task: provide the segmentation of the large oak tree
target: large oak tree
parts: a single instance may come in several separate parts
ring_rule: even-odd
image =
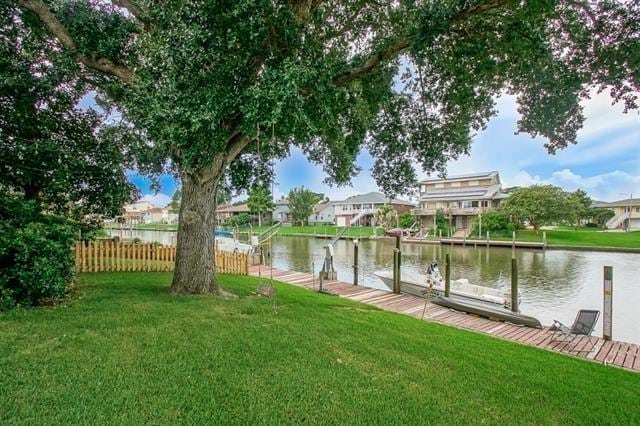
[[[212,261],[215,194],[222,180],[227,179],[235,186],[244,184],[255,175],[268,176],[265,160],[286,155],[291,146],[299,146],[312,161],[323,164],[329,182],[346,183],[357,170],[355,157],[363,145],[377,158],[372,173],[388,195],[399,191],[415,180],[414,165],[430,171],[442,171],[447,160],[467,151],[474,131],[483,128],[494,113],[494,96],[505,92],[516,96],[520,107],[519,130],[544,137],[551,152],[573,143],[584,118],[579,101],[587,97],[591,88],[609,90],[613,99],[635,109],[639,84],[638,3],[607,0],[514,1],[508,0],[403,0],[386,2],[359,0],[189,0],[158,2],[149,0],[113,0],[113,5],[98,1],[66,0],[15,0],[17,19],[45,26],[62,53],[75,59],[102,96],[108,97],[155,150],[158,158],[169,159],[183,182],[177,261],[172,289],[176,293],[218,292]]]

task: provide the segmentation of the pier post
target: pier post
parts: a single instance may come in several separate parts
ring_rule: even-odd
[[[545,249],[547,244],[546,231],[543,231],[543,249]]]
[[[512,257],[511,262],[511,310],[516,313],[519,312],[518,300],[518,276],[517,259],[514,257]]]
[[[516,230],[512,231],[512,248],[515,248],[516,235],[516,231],[514,231]]]
[[[393,266],[393,293],[398,294],[400,293],[400,278],[399,255],[399,251],[396,247],[396,249],[394,249]]]
[[[488,230],[486,233],[486,245],[488,249],[490,245],[489,241],[490,243],[490,233]]]
[[[442,239],[442,229],[439,229],[439,239]]]
[[[353,285],[358,285],[358,239],[354,239],[354,257],[353,270],[354,274],[353,281]]]
[[[612,266],[604,266],[603,295],[604,302],[603,309],[603,338],[606,340],[612,340],[612,314],[613,280],[613,270]]]
[[[449,297],[450,295],[450,254],[446,252],[445,257],[445,297]]]
[[[400,248],[401,238],[400,236],[396,236],[396,250],[398,250],[398,274],[397,272],[398,278],[398,286],[401,279],[401,274],[400,270],[401,266],[401,252]],[[398,292],[399,294],[399,289]]]

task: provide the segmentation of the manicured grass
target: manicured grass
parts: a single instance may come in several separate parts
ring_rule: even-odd
[[[587,228],[574,229],[559,229],[540,231],[536,234],[530,230],[523,230],[517,231],[516,239],[519,241],[525,241],[542,242],[543,232],[546,232],[547,240],[548,245],[580,246],[599,247],[634,248],[640,248],[640,231],[632,232],[605,232],[601,230],[596,230]],[[511,240],[511,237],[497,237],[491,236],[491,239]],[[470,238],[476,237],[472,235]]]
[[[225,288],[242,296],[236,300],[222,300],[211,296],[173,297],[166,292],[172,275],[161,273],[101,273],[80,275],[76,299],[58,307],[11,312],[0,317],[0,423],[51,423],[55,424],[98,423],[209,423],[274,424],[283,423],[474,424],[481,423],[504,424],[523,423],[640,424],[640,375],[392,313],[329,296],[277,283],[276,313],[270,301],[249,296],[259,282],[255,278],[222,276]]]

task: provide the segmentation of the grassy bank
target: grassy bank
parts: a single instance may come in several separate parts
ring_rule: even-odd
[[[554,245],[569,246],[599,247],[634,248],[640,248],[640,231],[632,232],[607,232],[587,228],[575,229],[562,229],[546,230],[547,244],[553,246]],[[516,234],[517,241],[538,242],[542,242],[543,236],[543,231],[539,231],[537,234],[530,230],[519,230]],[[512,236],[500,237],[490,236],[492,240],[511,240]],[[470,239],[477,238],[477,236],[470,236]]]
[[[211,297],[170,297],[166,291],[172,276],[161,273],[104,273],[80,275],[76,299],[63,306],[8,313],[0,318],[0,423],[324,423],[532,423],[639,424],[640,375],[419,320],[277,283],[277,314],[268,300],[250,297],[250,291],[259,284],[256,278],[222,276],[225,288],[243,296],[230,302]]]

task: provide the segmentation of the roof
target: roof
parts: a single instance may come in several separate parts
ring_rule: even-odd
[[[319,203],[314,206],[314,213],[319,213],[330,207],[331,207],[336,203],[334,202],[322,202],[324,203]]]
[[[379,192],[369,192],[371,193],[362,194],[349,197],[345,200],[333,202],[336,205],[360,203],[383,204],[397,204],[414,206],[414,203],[413,203],[399,199],[391,199],[387,197],[383,194]]]
[[[149,209],[144,213],[160,213],[167,209],[164,208],[156,207]]]
[[[501,192],[501,184],[493,184],[495,185],[483,186],[461,187],[437,189],[428,191],[420,196],[420,200],[467,200],[490,199],[500,199],[508,197],[508,194]]]
[[[640,206],[640,198],[628,198],[624,199],[612,202],[602,202],[597,206],[602,207],[622,207],[629,206],[630,203],[633,206]]]
[[[250,210],[245,202],[244,204],[236,205],[229,205],[221,206],[216,209],[216,213],[230,213],[239,212],[237,213],[244,212],[250,212]]]
[[[439,177],[430,177],[423,180],[419,183],[430,183],[438,181],[466,180],[498,177],[499,173],[496,171],[485,172],[468,174],[453,175],[447,176],[443,178]]]

